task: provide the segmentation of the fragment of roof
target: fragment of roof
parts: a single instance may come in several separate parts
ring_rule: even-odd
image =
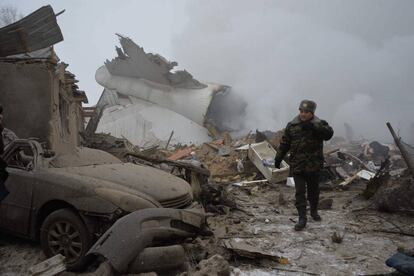
[[[74,98],[76,98],[83,102],[84,103],[88,103],[88,99],[86,95],[85,91],[79,89],[78,85],[76,83],[80,82],[77,80],[75,75],[69,71],[65,70],[64,75],[64,83],[70,87],[72,91]],[[67,64],[64,64],[64,65],[66,69]]]
[[[47,5],[42,7],[20,20],[6,26],[0,29],[0,57],[4,57],[31,52],[46,48],[63,40],[63,36],[55,18],[61,13],[55,14],[51,6]]]

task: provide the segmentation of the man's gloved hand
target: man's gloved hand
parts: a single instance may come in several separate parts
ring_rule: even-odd
[[[306,131],[310,130],[314,130],[315,129],[315,125],[309,121],[302,123],[302,129]]]
[[[322,120],[321,121],[313,123],[314,127],[314,129],[319,130],[323,128],[325,126],[323,125],[328,125],[328,123],[326,121]]]
[[[275,158],[275,165],[274,163],[275,167],[275,168],[280,169],[281,162],[282,160]]]

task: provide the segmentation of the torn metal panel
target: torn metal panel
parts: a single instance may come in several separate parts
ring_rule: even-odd
[[[218,133],[229,130],[236,130],[241,128],[242,123],[241,119],[246,105],[240,98],[231,93],[230,87],[224,85],[209,83],[202,84],[196,80],[186,71],[180,71],[170,72],[177,63],[168,61],[159,55],[146,53],[129,38],[121,37],[120,41],[123,49],[117,47],[118,56],[113,61],[108,61],[96,71],[95,80],[107,90],[116,93],[118,100],[124,97],[125,102],[108,102],[104,104],[106,96],[101,98],[97,106],[106,106],[96,130],[108,132],[118,137],[124,136],[139,146],[167,143],[172,130],[174,132],[173,143],[190,144],[207,142]],[[97,119],[90,122],[96,124]],[[131,112],[136,113],[132,117]]]
[[[0,57],[30,52],[45,48],[63,40],[63,36],[56,20],[56,16],[51,6],[47,5],[42,7],[29,15],[14,23],[6,26],[0,29]]]
[[[182,71],[170,72],[174,67],[178,65],[177,62],[170,62],[160,55],[149,53],[145,53],[144,49],[136,44],[129,38],[118,35],[121,43],[122,49],[118,47],[116,48],[118,55],[115,59],[105,62],[106,67],[111,74],[114,75],[130,77],[141,79],[145,79],[152,82],[176,87],[192,89],[198,89],[205,88],[206,86],[193,78],[186,70]]]
[[[119,104],[118,97],[118,92],[114,91],[104,88],[104,89],[94,109],[95,111],[88,122],[87,127],[86,125],[85,132],[87,136],[89,136],[93,134],[97,129],[100,121],[103,115],[105,108]]]
[[[119,105],[115,105],[110,107],[106,107],[103,111],[102,116],[97,125],[96,132],[109,133],[116,137],[124,137],[131,141],[132,143],[141,147],[151,146],[150,145],[167,143],[173,129],[174,135],[169,143],[174,144],[197,144],[210,141],[209,133],[206,129],[180,114],[147,101],[135,98],[133,104]]]
[[[92,246],[87,255],[99,255],[105,257],[116,271],[121,272],[127,272],[132,262],[138,257],[140,253],[156,239],[158,241],[162,240],[167,241],[175,237],[181,237],[183,238],[192,236],[201,228],[205,221],[204,213],[199,211],[156,208],[156,209],[151,208],[133,212],[120,219],[100,237],[98,241]]]
[[[145,79],[126,76],[112,75],[104,65],[97,70],[95,77],[98,83],[108,89],[115,90],[119,93],[152,103],[173,111],[193,121],[201,126],[205,124],[205,115],[206,115],[214,94],[221,92],[229,87],[210,83],[206,88],[196,89],[175,88],[171,86],[152,82]]]

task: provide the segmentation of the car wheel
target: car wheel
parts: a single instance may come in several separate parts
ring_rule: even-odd
[[[84,256],[90,247],[92,239],[85,225],[79,216],[69,209],[60,209],[49,214],[44,221],[41,227],[40,234],[40,240],[43,251],[48,258],[60,254],[65,256],[68,270],[75,270],[82,269],[86,261]]]

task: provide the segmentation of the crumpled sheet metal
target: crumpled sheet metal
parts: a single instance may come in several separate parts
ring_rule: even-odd
[[[158,54],[146,53],[143,48],[139,46],[129,38],[118,34],[122,48],[123,49],[117,47],[118,57],[110,61],[105,61],[105,66],[112,75],[116,75],[148,80],[159,84],[188,89],[200,89],[205,88],[208,86],[193,78],[191,74],[184,70],[178,70],[172,71],[173,68],[178,65],[177,62],[172,62],[168,61],[163,57]]]
[[[155,240],[166,240],[175,237],[189,237],[195,234],[205,222],[205,216],[203,212],[198,210],[159,208],[150,208],[133,212],[120,219],[100,237],[100,239],[92,246],[87,255],[99,255],[106,258],[117,272],[123,273],[128,271],[132,261],[136,259],[139,254]]]
[[[0,29],[0,57],[4,57],[18,54],[32,52],[52,45],[63,40],[63,36],[56,20],[56,16],[51,6],[47,5],[42,7],[29,15],[16,22],[6,26]]]

